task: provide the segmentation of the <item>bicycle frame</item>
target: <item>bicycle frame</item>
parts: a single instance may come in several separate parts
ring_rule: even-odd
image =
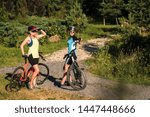
[[[29,63],[27,59],[28,58],[24,58],[25,60],[25,64],[23,66],[24,70],[23,74],[24,72],[23,77],[20,78],[20,81],[24,82],[28,80],[27,79],[31,73],[32,71],[33,73],[33,68],[29,69],[28,70]]]
[[[20,78],[20,81],[24,82],[28,80],[26,79],[29,78],[29,77],[32,71],[33,73],[34,71],[33,67],[31,67],[28,69],[29,64],[28,59],[27,57],[23,58],[25,59],[25,64],[23,65],[24,71],[23,77]],[[42,52],[39,52],[39,56],[40,56],[42,60],[46,61],[44,57],[42,56]],[[38,75],[39,75],[39,74],[38,73]]]

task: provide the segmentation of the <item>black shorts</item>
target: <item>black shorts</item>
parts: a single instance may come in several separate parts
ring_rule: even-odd
[[[72,63],[72,58],[73,56],[74,60],[77,60],[77,57],[75,53],[74,52],[72,57],[69,57],[69,55],[66,59],[65,63],[69,65],[73,64]]]
[[[72,58],[71,57],[67,57],[65,63],[66,64],[71,65],[72,63]]]
[[[32,54],[30,54],[28,58],[29,62],[32,66],[38,64],[39,62],[39,58],[33,58]]]

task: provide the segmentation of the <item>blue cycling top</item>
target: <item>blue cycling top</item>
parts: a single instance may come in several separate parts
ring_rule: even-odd
[[[76,39],[77,38],[75,38],[71,36],[72,37],[69,37],[67,42],[68,46],[68,54],[73,50],[77,49],[76,48],[76,42],[75,44]]]

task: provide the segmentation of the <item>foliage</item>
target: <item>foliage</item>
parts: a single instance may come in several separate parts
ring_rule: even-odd
[[[23,31],[18,28],[17,26],[21,24],[14,23],[10,23],[8,22],[4,23],[6,22],[0,22],[0,27],[1,25],[0,32],[0,36],[1,34],[0,38],[1,36],[0,43],[8,47],[17,47],[17,45],[19,41],[19,35],[24,33],[23,32]]]
[[[1,6],[0,10],[1,14],[0,18],[4,20],[9,19],[11,19],[10,20],[24,17],[29,16],[38,16],[42,17],[43,16],[57,18],[65,19],[66,15],[67,14],[72,17],[67,19],[72,21],[67,21],[70,24],[73,20],[76,24],[80,25],[85,21],[84,19],[85,17],[79,14],[83,14],[81,12],[85,13],[88,18],[90,19],[101,21],[105,19],[106,19],[108,23],[112,23],[116,22],[117,25],[118,23],[118,19],[119,17],[123,17],[127,18],[130,22],[134,23],[141,27],[143,26],[145,27],[149,27],[150,7],[149,9],[150,2],[146,0],[91,0],[73,0],[75,1],[67,0],[18,0],[1,0]],[[75,19],[72,14],[68,14],[71,12],[74,13],[75,11],[75,15],[78,11],[79,15],[79,16],[74,15],[78,18]],[[77,10],[72,10],[72,9],[76,9]],[[83,19],[83,21],[79,20]],[[80,16],[81,19],[79,19]]]
[[[122,38],[122,39],[115,40],[110,43],[106,46],[100,49],[97,55],[95,55],[94,60],[87,61],[90,66],[89,70],[90,69],[92,69],[94,72],[95,73],[99,75],[109,79],[118,80],[122,79],[126,82],[134,83],[139,84],[144,84],[149,85],[150,83],[149,79],[150,75],[149,68],[150,70],[150,49],[148,45],[150,44],[150,36],[146,37],[141,36],[133,33],[134,34],[128,35],[124,35]]]
[[[87,19],[85,15],[84,13],[83,15],[83,12],[79,3],[77,2],[75,2],[69,11],[66,16],[66,21],[68,26],[76,26],[77,31],[80,32],[86,27],[87,23]]]
[[[0,4],[0,21],[7,21],[8,19],[8,14],[4,6],[3,5],[1,6]]]
[[[150,17],[150,9],[149,4],[150,6],[150,1],[144,0],[129,0],[129,2],[126,8],[129,12],[129,14],[132,18],[133,16],[133,23],[135,23],[139,25],[140,27],[142,26],[146,27],[144,26],[148,26],[146,25],[148,24],[150,20],[149,21]]]
[[[18,21],[12,20],[10,24],[10,22],[0,22],[0,44],[2,44],[8,47],[18,47],[23,38],[28,35],[25,35],[25,34],[27,31],[27,27],[30,25],[34,25],[40,28],[41,28],[46,31],[47,35],[47,39],[39,41],[42,43],[40,44],[48,43],[48,39],[50,36],[57,35],[58,35],[62,38],[60,39],[65,39],[66,37],[66,24],[64,20],[60,20],[54,19],[43,17],[39,17],[31,16],[33,17],[19,18]]]
[[[124,4],[123,0],[104,0],[100,3],[100,6],[99,10],[102,16],[106,18],[108,17],[109,18],[113,18],[111,19],[115,18],[116,22],[117,25],[118,23],[118,18],[117,20],[118,16],[121,16],[122,14],[122,9],[124,8]]]

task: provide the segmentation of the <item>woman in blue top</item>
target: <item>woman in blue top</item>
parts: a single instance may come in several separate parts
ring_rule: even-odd
[[[70,35],[67,41],[68,49],[68,56],[72,50],[73,51],[74,59],[77,59],[76,52],[76,43],[80,43],[80,39],[81,41],[80,37],[79,40],[75,35],[75,27],[73,26],[71,26],[69,30],[69,33]],[[64,85],[65,82],[67,77],[66,74],[67,76],[67,72],[69,67],[72,63],[72,59],[69,55],[66,59],[64,67],[64,70],[63,79],[61,80],[60,87],[63,85]]]

